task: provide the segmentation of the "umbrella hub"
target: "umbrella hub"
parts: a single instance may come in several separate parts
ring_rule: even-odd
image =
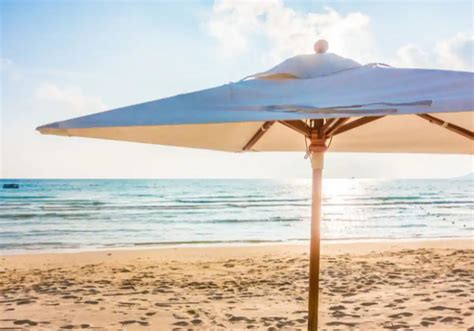
[[[311,143],[309,147],[309,151],[312,153],[324,153],[328,148],[328,146],[326,144],[327,139],[325,138],[322,139],[318,138],[313,138],[312,136],[311,141]]]
[[[328,147],[326,144],[327,139],[314,139],[316,140],[311,139],[311,145],[309,145],[309,151],[312,153],[324,153],[326,150],[327,152]]]

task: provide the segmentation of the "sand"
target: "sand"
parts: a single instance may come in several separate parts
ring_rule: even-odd
[[[72,329],[116,330],[192,330],[247,329],[275,330],[280,329],[306,329],[307,307],[308,246],[303,244],[234,247],[175,248],[0,256],[0,329],[14,330],[18,329],[45,330]],[[342,244],[323,244],[320,314],[320,326],[325,329],[401,329],[474,330],[474,246],[471,240],[423,240],[425,241]]]

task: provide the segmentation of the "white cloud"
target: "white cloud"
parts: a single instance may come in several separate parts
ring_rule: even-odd
[[[413,67],[436,68],[458,70],[474,70],[474,36],[470,34],[459,33],[448,39],[441,41],[426,49],[414,44],[408,44],[400,47],[394,56],[387,59],[379,58],[370,24],[370,17],[360,12],[353,12],[346,14],[342,14],[331,8],[327,7],[320,12],[299,12],[285,5],[282,0],[251,1],[215,0],[212,11],[205,21],[205,26],[208,33],[218,41],[218,50],[221,55],[228,57],[237,57],[243,55],[252,55],[266,65],[271,65],[293,55],[313,52],[312,48],[315,41],[322,38],[328,40],[330,44],[330,51],[356,60],[362,63],[378,61],[401,67]]]
[[[98,98],[84,95],[80,88],[74,87],[62,88],[50,83],[44,83],[36,89],[36,97],[43,100],[58,103],[67,110],[79,113],[89,113],[104,110],[106,107],[102,100]]]
[[[1,57],[0,60],[0,71],[4,71],[8,69],[12,66],[13,63],[11,59]]]
[[[409,67],[416,67],[425,66],[425,65],[433,62],[432,55],[427,52],[416,45],[412,44],[408,44],[399,48],[396,54],[396,59],[392,63],[393,65]]]
[[[276,0],[248,2],[225,0],[216,0],[212,12],[205,23],[208,33],[219,41],[219,51],[226,56],[237,56],[264,46],[267,50],[264,56],[264,61],[276,61],[297,54],[314,52],[312,48],[315,41],[322,38],[330,40],[330,51],[364,62],[369,59],[373,49],[373,40],[370,28],[370,20],[368,16],[358,12],[354,12],[343,15],[327,6],[321,13],[314,12],[300,13],[286,6],[282,1]]]
[[[438,65],[444,68],[455,69],[467,69],[474,70],[474,35],[470,35],[459,33],[450,39],[439,42],[436,46],[435,49],[437,56],[437,61]]]
[[[474,70],[474,36],[461,33],[459,33],[448,39],[443,40],[435,44],[429,50],[425,50],[413,44],[405,45],[397,50],[396,58],[391,62],[395,65],[405,67],[424,67],[457,70]]]

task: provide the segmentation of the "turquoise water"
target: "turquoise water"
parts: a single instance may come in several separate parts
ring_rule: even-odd
[[[57,250],[172,245],[188,244],[284,242],[307,241],[309,236],[310,196],[310,180],[235,180],[1,180],[1,184],[18,182],[20,189],[0,189],[0,251],[4,253],[29,250]],[[460,237],[474,237],[474,180],[400,180],[326,179],[324,183],[322,238],[326,240],[337,240]]]

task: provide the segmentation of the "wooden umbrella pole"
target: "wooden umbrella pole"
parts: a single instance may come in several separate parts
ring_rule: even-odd
[[[318,315],[319,293],[320,252],[320,231],[321,209],[322,187],[322,173],[324,157],[324,153],[327,148],[325,145],[325,140],[312,136],[312,141],[310,147],[312,171],[312,200],[311,223],[310,257],[309,280],[308,324],[308,331],[314,331],[318,330]]]

